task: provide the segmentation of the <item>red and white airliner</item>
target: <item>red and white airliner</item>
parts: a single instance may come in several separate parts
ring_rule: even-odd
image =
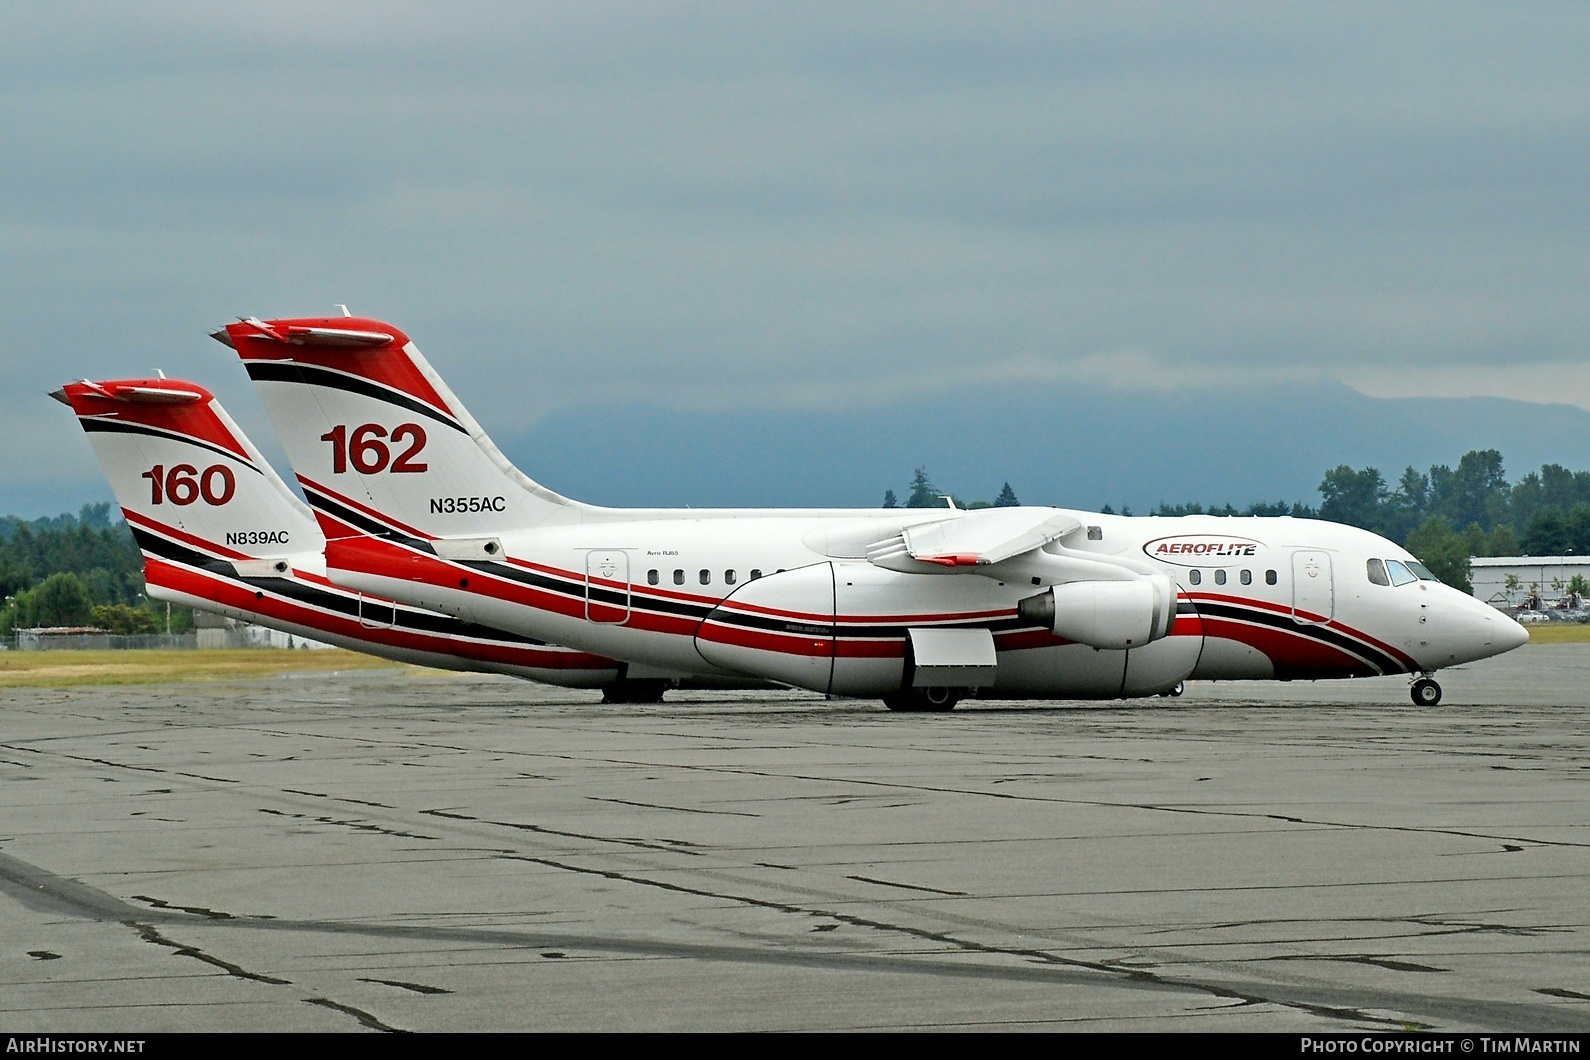
[[[1510,618],[1437,580],[1404,549],[1367,531],[1321,521],[1287,518],[1121,517],[1052,508],[824,510],[616,509],[572,501],[530,480],[506,459],[401,329],[377,320],[345,316],[239,321],[214,334],[237,351],[256,386],[326,537],[326,572],[335,583],[626,662],[628,679],[643,682],[673,672],[767,680],[835,695],[880,698],[893,710],[950,709],[961,696],[1104,699],[1178,693],[1186,679],[1313,679],[1411,673],[1414,703],[1440,702],[1434,670],[1499,654],[1525,643],[1528,633]]]
[[[449,669],[494,672],[570,687],[610,687],[622,677],[622,664],[587,652],[546,644],[524,634],[493,628],[344,588],[325,578],[324,537],[309,510],[294,495],[208,390],[190,382],[162,378],[74,382],[51,395],[72,407],[89,438],[144,557],[146,586],[149,597],[202,609],[390,659]]]

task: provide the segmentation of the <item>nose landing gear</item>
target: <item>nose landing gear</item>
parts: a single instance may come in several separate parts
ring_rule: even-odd
[[[1442,690],[1439,684],[1427,674],[1412,682],[1410,694],[1413,703],[1418,706],[1429,707],[1438,705],[1442,697]]]

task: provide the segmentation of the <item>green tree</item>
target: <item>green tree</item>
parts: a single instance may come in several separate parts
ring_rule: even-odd
[[[894,492],[892,489],[886,489],[883,502],[882,507],[886,509],[898,508],[898,501]]]
[[[35,607],[34,622],[40,626],[70,626],[85,625],[90,621],[92,601],[80,578],[73,573],[62,571],[47,577],[35,590]]]
[[[1381,526],[1389,491],[1379,470],[1371,467],[1356,471],[1344,464],[1327,472],[1318,489],[1324,499],[1319,510],[1322,519],[1367,529],[1375,529]]]
[[[156,633],[164,630],[163,614],[159,616],[146,609],[123,604],[94,605],[91,609],[91,621],[93,625],[114,634],[127,635]]]
[[[1578,504],[1569,512],[1566,521],[1566,546],[1574,555],[1590,555],[1590,504]]]
[[[1476,556],[1515,556],[1520,554],[1517,538],[1512,527],[1504,523],[1494,528],[1485,538],[1483,550],[1476,552]]]
[[[1003,485],[1001,490],[993,502],[994,507],[1018,507],[1020,503],[1009,482],[1007,480]]]
[[[1471,556],[1463,534],[1456,532],[1446,520],[1439,516],[1432,516],[1409,536],[1405,546],[1434,574],[1444,583],[1469,593],[1473,592],[1470,579]]]
[[[937,507],[941,506],[940,499],[943,495],[931,481],[924,466],[915,468],[910,493],[906,501],[905,508],[916,508]]]
[[[1560,508],[1548,507],[1536,511],[1525,530],[1521,542],[1525,554],[1535,556],[1556,556],[1566,554],[1571,551],[1567,520]]]
[[[1496,449],[1467,452],[1460,460],[1456,475],[1456,522],[1464,525],[1475,523],[1487,527],[1496,525],[1507,518],[1510,488],[1506,482],[1502,456]]]

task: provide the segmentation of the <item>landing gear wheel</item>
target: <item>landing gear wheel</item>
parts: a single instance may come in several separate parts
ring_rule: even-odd
[[[1171,698],[1179,698],[1184,694],[1185,688],[1185,682],[1179,681],[1173,687],[1163,694]]]
[[[662,702],[664,694],[670,683],[660,679],[649,680],[641,679],[632,680],[624,679],[603,687],[603,704],[653,704]]]
[[[954,709],[961,695],[958,689],[935,687],[907,689],[887,694],[882,697],[885,706],[892,711],[901,712],[946,712]]]
[[[1413,703],[1418,706],[1431,707],[1439,704],[1442,697],[1442,690],[1440,686],[1435,680],[1425,677],[1415,681],[1411,686],[1410,695]]]

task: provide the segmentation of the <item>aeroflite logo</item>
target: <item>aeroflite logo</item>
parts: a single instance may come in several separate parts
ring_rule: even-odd
[[[1165,537],[1149,541],[1142,547],[1149,557],[1158,561],[1187,566],[1216,565],[1226,561],[1235,561],[1256,556],[1263,543],[1248,539],[1223,535],[1195,534]]]

